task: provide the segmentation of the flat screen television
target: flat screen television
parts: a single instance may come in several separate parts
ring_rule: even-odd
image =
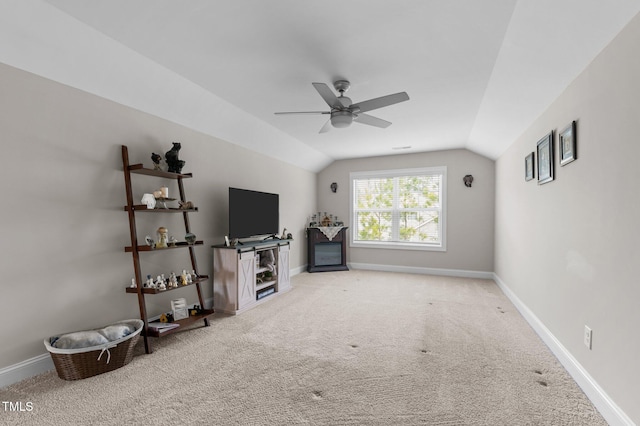
[[[229,238],[243,240],[262,239],[266,237],[278,234],[279,228],[279,194],[269,193],[229,187]]]

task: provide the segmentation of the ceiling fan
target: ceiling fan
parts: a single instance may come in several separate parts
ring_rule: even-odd
[[[276,112],[275,115],[292,114],[330,114],[330,119],[324,124],[318,133],[323,133],[329,131],[332,126],[336,128],[344,128],[350,126],[353,121],[360,123],[382,128],[389,127],[392,123],[364,113],[366,112],[409,100],[408,94],[404,92],[384,96],[353,104],[350,98],[343,95],[350,87],[350,82],[346,80],[338,80],[334,82],[334,88],[341,94],[337,97],[330,88],[325,83],[312,83],[320,95],[330,107],[330,111],[285,112]]]

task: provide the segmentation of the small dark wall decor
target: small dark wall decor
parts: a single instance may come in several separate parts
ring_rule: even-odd
[[[538,174],[538,184],[544,184],[554,180],[553,138],[553,131],[546,135],[537,142]]]
[[[573,122],[569,125],[559,133],[558,144],[559,142],[559,149],[560,165],[563,166],[573,161],[577,158],[576,145],[577,145],[576,136],[576,121],[571,121]]]
[[[337,191],[338,186],[336,182],[332,182],[334,183],[331,183],[330,188],[333,193],[336,193]]]
[[[535,154],[536,153],[532,152],[530,154],[525,157],[525,180],[528,181],[532,180],[535,176]]]
[[[468,174],[470,175],[466,175],[463,177],[463,181],[466,187],[472,187],[472,183],[474,179],[472,175]]]

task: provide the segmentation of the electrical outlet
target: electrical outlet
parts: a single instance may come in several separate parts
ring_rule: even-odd
[[[592,348],[592,331],[589,327],[585,325],[584,330],[584,343],[587,348],[591,350]]]

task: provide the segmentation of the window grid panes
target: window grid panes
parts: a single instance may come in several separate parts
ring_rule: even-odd
[[[445,179],[445,168],[420,169],[365,173],[361,172],[352,174],[352,208],[354,229],[351,242],[368,244],[383,243],[430,247],[442,247],[444,243],[443,226],[443,190]]]

